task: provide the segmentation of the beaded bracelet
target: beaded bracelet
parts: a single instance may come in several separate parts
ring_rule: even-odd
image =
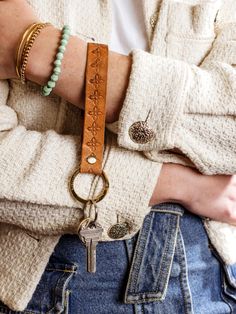
[[[70,29],[68,25],[65,25],[62,30],[62,35],[59,47],[56,55],[56,59],[54,62],[54,67],[53,72],[50,78],[50,79],[45,86],[42,87],[42,95],[45,96],[49,96],[56,85],[57,80],[58,81],[61,71],[61,66],[64,55],[64,53],[66,49],[70,35],[71,34]]]

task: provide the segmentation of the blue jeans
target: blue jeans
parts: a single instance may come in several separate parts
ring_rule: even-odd
[[[151,212],[146,216],[141,230],[138,235],[126,241],[104,242],[99,244],[97,248],[97,273],[91,274],[86,272],[86,251],[78,237],[73,235],[66,235],[61,238],[51,258],[31,301],[24,313],[31,314],[122,314],[210,314],[219,314],[236,313],[236,266],[227,267],[222,263],[209,242],[201,220],[198,216],[193,215],[178,204],[165,203],[154,206]],[[0,313],[9,314],[15,313],[0,303]]]

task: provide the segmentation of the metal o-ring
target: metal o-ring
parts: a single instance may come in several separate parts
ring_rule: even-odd
[[[91,218],[87,217],[88,218],[83,219],[80,223],[78,227],[78,233],[82,230],[80,229],[87,228],[92,221]]]
[[[91,205],[89,212],[89,216],[91,217],[92,216],[91,213],[92,205],[94,205],[94,211],[95,209],[94,214],[94,219],[90,222],[96,223],[98,218],[98,212],[97,208],[96,203],[93,202]]]
[[[103,181],[104,185],[102,190],[95,198],[91,199],[85,199],[79,196],[76,192],[74,188],[74,182],[76,178],[80,174],[80,168],[77,168],[71,177],[69,181],[69,188],[72,195],[76,200],[84,204],[89,203],[97,203],[103,199],[106,195],[109,189],[109,181],[107,176],[103,170],[101,174],[98,175],[103,179]]]

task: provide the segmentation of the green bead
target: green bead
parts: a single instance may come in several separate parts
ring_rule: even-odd
[[[62,60],[64,55],[62,52],[58,52],[60,53],[57,53],[56,58],[57,56],[57,60]]]
[[[48,81],[47,86],[52,89],[56,86],[56,83],[53,81]]]
[[[70,36],[70,34],[66,33],[65,32],[62,36],[62,40],[63,39],[68,41]]]
[[[52,90],[53,89],[47,86],[44,86],[43,89],[44,92],[51,92]]]
[[[68,30],[70,30],[70,26],[69,25],[64,25],[63,30],[63,31]]]
[[[61,40],[61,45],[66,46],[68,44],[68,40],[64,39]]]
[[[61,72],[61,68],[58,66],[56,66],[53,71],[55,73],[53,74],[59,75]]]
[[[58,75],[54,74],[53,73],[50,79],[51,81],[56,82],[58,81],[59,77]]]
[[[66,49],[65,46],[59,46],[58,51],[64,53]]]
[[[61,66],[61,60],[55,60],[54,63],[55,66]]]
[[[70,28],[68,25],[65,25],[62,30],[62,37],[58,50],[56,57],[56,59],[54,62],[54,67],[53,72],[46,86],[42,87],[42,95],[45,96],[49,96],[53,89],[56,85],[57,80],[58,81],[60,73],[61,73],[61,67],[62,61],[66,47],[68,43],[69,38],[71,33]]]
[[[43,96],[49,96],[52,90],[53,89],[47,86],[45,86],[42,88],[42,92]]]
[[[69,35],[71,35],[71,31],[67,29],[63,31],[62,34],[63,35],[71,36]]]
[[[62,30],[63,35],[64,33],[69,34],[70,34],[71,31],[70,28],[68,28],[64,27]]]
[[[44,97],[45,95],[45,97],[50,95],[51,92],[43,92],[44,93],[42,93]]]

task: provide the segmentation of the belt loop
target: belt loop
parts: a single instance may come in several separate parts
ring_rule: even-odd
[[[132,304],[164,300],[169,280],[178,235],[180,218],[183,213],[183,210],[181,206],[177,204],[162,204],[156,207],[145,217],[144,222],[137,241],[132,262],[125,294],[125,303],[130,303]]]

